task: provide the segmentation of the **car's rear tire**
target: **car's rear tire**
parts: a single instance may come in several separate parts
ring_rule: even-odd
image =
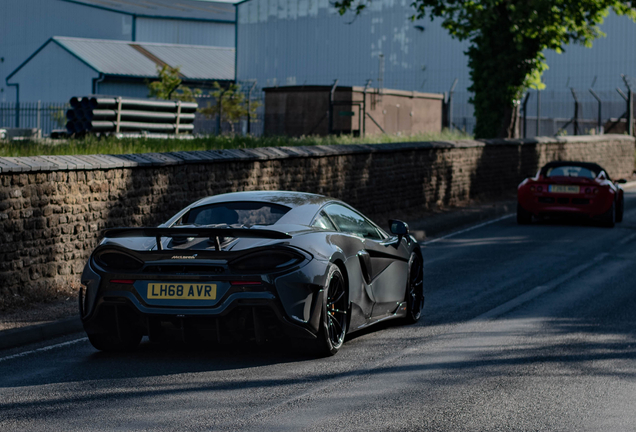
[[[405,323],[410,324],[416,323],[420,319],[424,303],[423,276],[423,265],[422,258],[414,252],[409,259],[409,268],[406,292],[405,298],[407,311],[406,312]]]
[[[324,291],[325,300],[323,303],[319,332],[315,344],[316,351],[321,356],[331,356],[337,353],[344,341],[346,335],[348,319],[348,297],[346,284],[341,272],[336,265],[332,265],[328,273],[326,287]]]
[[[616,221],[616,204],[613,202],[610,207],[605,213],[601,215],[600,220],[603,226],[610,228],[614,228]]]
[[[532,213],[526,210],[522,207],[520,203],[518,203],[517,206],[517,223],[521,225],[527,225],[532,223]]]
[[[615,222],[619,223],[623,221],[624,209],[624,198],[622,195],[617,204]]]
[[[116,334],[110,332],[106,333],[87,334],[89,340],[93,347],[101,351],[131,351],[137,348],[143,336],[140,330],[130,329],[127,332],[122,334],[121,338]]]

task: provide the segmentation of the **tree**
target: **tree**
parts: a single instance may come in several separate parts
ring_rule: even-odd
[[[179,100],[187,102],[195,102],[195,96],[201,95],[201,91],[197,89],[192,89],[182,84],[180,71],[180,67],[172,67],[168,65],[157,66],[157,73],[159,77],[159,81],[147,83],[149,90],[149,97],[152,97],[164,100]]]
[[[210,94],[216,101],[215,105],[208,104],[208,106],[199,110],[208,118],[213,118],[220,115],[220,122],[226,122],[230,123],[232,133],[234,133],[234,124],[243,118],[248,116],[252,118],[256,117],[256,110],[261,104],[257,101],[252,101],[248,104],[247,100],[239,85],[235,84],[230,84],[227,88],[223,88],[216,80],[213,84],[214,89]]]
[[[569,43],[580,43],[590,47],[594,39],[604,35],[598,28],[611,9],[619,15],[627,15],[636,21],[636,13],[631,1],[607,0],[415,0],[412,4],[416,11],[412,19],[421,19],[428,15],[432,19],[438,17],[443,19],[443,27],[449,31],[452,37],[471,42],[467,52],[472,83],[469,89],[473,94],[470,101],[474,105],[476,120],[475,136],[479,138],[499,137],[504,138],[516,137],[519,102],[524,91],[530,87],[542,89],[541,75],[547,68],[544,51],[550,49],[561,53]],[[341,15],[352,9],[357,14],[361,13],[370,1],[343,0],[334,3]]]

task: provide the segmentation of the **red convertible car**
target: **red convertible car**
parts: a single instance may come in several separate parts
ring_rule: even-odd
[[[605,226],[612,227],[623,219],[624,203],[623,190],[620,185],[627,181],[622,179],[613,183],[606,171],[596,163],[565,161],[549,162],[540,170],[535,177],[525,179],[518,187],[517,223],[522,224],[528,224],[532,222],[533,217],[557,216],[561,215],[584,216],[600,221]]]

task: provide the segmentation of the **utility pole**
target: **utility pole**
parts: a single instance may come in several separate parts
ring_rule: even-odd
[[[627,130],[629,135],[634,137],[634,121],[633,98],[633,91],[630,85],[626,75],[622,74],[621,76],[624,82],[628,89],[627,102],[627,123],[628,121]]]
[[[248,92],[247,109],[247,134],[249,135],[251,132],[251,95],[257,83],[257,81],[255,80]]]

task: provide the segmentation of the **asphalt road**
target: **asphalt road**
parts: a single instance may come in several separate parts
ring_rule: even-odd
[[[305,430],[309,431],[358,430],[422,430],[431,431],[500,430],[601,431],[635,430],[636,421],[636,193],[627,194],[625,221],[613,229],[578,223],[542,223],[521,227],[510,217],[424,245],[427,300],[424,319],[415,326],[388,325],[350,339],[335,357],[316,359],[297,353],[294,347],[235,347],[214,349],[156,346],[145,343],[133,354],[106,354],[95,351],[80,334],[17,350],[0,352],[0,431],[77,430]]]

